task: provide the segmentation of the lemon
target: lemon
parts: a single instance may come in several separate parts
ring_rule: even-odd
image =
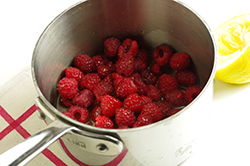
[[[228,83],[238,84],[242,84],[250,82],[250,14],[244,14],[233,18],[227,21],[218,27],[214,32],[214,34],[217,44],[219,56],[218,57],[218,63],[215,78],[216,78]]]

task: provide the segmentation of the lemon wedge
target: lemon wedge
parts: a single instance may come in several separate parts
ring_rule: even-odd
[[[214,34],[217,44],[219,56],[218,57],[218,66],[217,66],[215,78],[228,83],[238,84],[242,84],[250,82],[250,14],[244,14],[233,18],[227,21],[218,27],[214,32]]]

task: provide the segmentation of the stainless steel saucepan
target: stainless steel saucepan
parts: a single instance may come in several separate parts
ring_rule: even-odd
[[[22,165],[26,163],[56,140],[70,158],[80,165],[125,165],[149,165],[166,166],[178,165],[187,159],[194,151],[204,131],[210,110],[213,92],[213,78],[215,73],[216,55],[216,49],[214,40],[210,30],[202,18],[193,10],[181,2],[176,0],[86,0],[78,3],[63,12],[50,23],[39,39],[34,50],[32,61],[32,74],[34,83],[39,95],[35,100],[41,116],[48,125],[46,129],[32,136],[0,156],[1,165]],[[67,117],[61,113],[63,110],[58,103],[58,94],[56,87],[59,80],[63,75],[64,69],[70,65],[77,54],[86,54],[93,56],[102,52],[104,39],[112,36],[122,39],[129,37],[137,40],[141,47],[152,51],[157,46],[164,43],[169,44],[179,51],[189,53],[196,68],[200,85],[203,89],[199,96],[189,105],[173,116],[153,124],[137,128],[119,130],[115,129],[103,129],[78,122]]]

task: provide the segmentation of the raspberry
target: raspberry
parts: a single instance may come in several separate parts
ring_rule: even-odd
[[[196,84],[197,82],[197,76],[192,72],[188,70],[181,70],[177,72],[176,72],[175,76],[179,84],[185,86],[192,86]]]
[[[173,109],[173,107],[169,102],[165,101],[159,101],[161,102],[157,102],[156,104],[162,111],[162,119],[166,119],[164,118],[168,117],[169,112]]]
[[[116,67],[114,63],[110,61],[105,64],[105,65],[109,67],[111,71],[111,72],[115,72],[116,71]]]
[[[137,121],[133,124],[133,128],[147,125],[152,124],[154,122],[152,118],[150,117],[152,116],[146,115],[148,114],[144,115],[140,114],[137,119]]]
[[[77,68],[81,70],[82,72],[86,74],[87,73],[91,72],[93,70],[94,66],[94,64],[92,58],[85,54],[83,55],[77,55],[74,60],[73,65]]]
[[[101,81],[103,82],[98,83],[93,89],[93,93],[95,96],[97,101],[101,101],[101,100],[103,96],[112,94],[112,93],[114,89],[112,85],[113,84],[111,84],[107,82]]]
[[[191,86],[187,88],[185,92],[185,99],[187,103],[188,104],[192,102],[199,94],[201,91],[201,89],[197,86]]]
[[[96,118],[95,126],[100,128],[104,128],[113,129],[114,128],[114,124],[112,120],[107,117],[101,115]]]
[[[80,106],[75,105],[71,106],[67,111],[74,117],[74,119],[80,122],[85,123],[88,121],[89,117],[89,110]]]
[[[89,90],[93,90],[93,87],[100,82],[101,82],[101,80],[98,74],[96,73],[88,73],[90,74],[86,74],[84,78],[80,83],[81,85],[80,84],[81,88],[83,84],[84,86],[85,87],[89,89]]]
[[[78,92],[78,83],[76,79],[72,78],[69,78],[66,77],[62,78],[59,82],[57,86],[57,89],[60,95],[64,98],[70,99],[74,97]]]
[[[105,78],[103,78],[102,82],[106,82],[112,85],[113,87],[114,78],[113,80],[112,74],[107,75]]]
[[[158,76],[162,75],[164,73],[161,71],[161,67],[158,63],[154,62],[153,62],[150,67],[150,71],[154,74]]]
[[[148,85],[155,85],[157,81],[157,76],[156,76],[152,73],[145,69],[146,70],[142,70],[141,73],[142,80]]]
[[[101,56],[103,60],[104,65],[106,65],[109,61],[110,63],[110,59],[104,54],[101,55]]]
[[[152,117],[150,118],[152,118],[154,122],[161,120],[162,116],[162,112],[160,108],[154,103],[152,102],[148,102],[150,103],[147,103],[142,106],[141,113],[143,115],[148,115]]]
[[[161,98],[161,94],[160,90],[153,85],[148,85],[148,90],[146,94],[146,96],[150,97],[153,101],[159,101]]]
[[[88,90],[89,89],[85,89],[80,92],[74,97],[73,96],[72,102],[74,105],[78,105],[84,107],[88,107],[92,104],[94,99],[93,100],[93,95],[92,91]]]
[[[69,117],[70,117],[70,118],[75,120],[75,118],[70,112],[66,111],[61,113],[63,113],[63,114]]]
[[[134,83],[131,77],[127,77],[125,78],[115,87],[116,95],[124,98],[128,96],[129,94],[134,93],[137,91],[137,87]]]
[[[96,105],[92,111],[91,116],[91,117],[94,123],[95,121],[96,123],[96,118],[101,115],[102,115],[101,105],[100,107],[100,105]]]
[[[123,107],[128,108],[132,111],[137,113],[138,111],[139,113],[142,107],[142,103],[141,98],[137,93],[133,93],[131,94],[125,98],[125,100],[123,102]]]
[[[141,81],[142,81],[141,76],[140,74],[135,72],[135,73],[132,74],[131,77],[133,80],[137,80],[137,79]]]
[[[129,76],[134,73],[134,57],[130,55],[126,56],[125,56],[117,61],[116,64],[115,63],[117,73],[122,74],[127,77],[128,76]]]
[[[118,49],[121,44],[121,41],[119,39],[112,37],[109,38],[104,41],[104,52],[107,57],[115,57],[117,53]]]
[[[187,68],[189,66],[190,62],[190,56],[188,54],[181,52],[177,52],[179,53],[175,53],[170,59],[170,65],[172,69],[177,70],[183,70]]]
[[[97,55],[93,57],[92,56],[93,66],[93,70],[96,71],[98,66],[100,65],[104,65],[104,63],[103,59],[101,55]]]
[[[112,73],[112,78],[114,79],[114,83],[112,83],[116,86],[122,81],[124,77],[121,75],[117,73]]]
[[[118,99],[109,95],[105,95],[102,99],[101,104],[102,114],[105,116],[110,117],[114,115],[115,115],[116,108],[117,110],[120,106],[121,108],[122,102]]]
[[[117,55],[120,60],[122,57],[131,56],[135,57],[136,56],[138,51],[138,46],[139,48],[137,41],[130,39],[125,39],[119,47],[118,50]]]
[[[176,107],[183,106],[185,101],[184,93],[179,89],[175,89],[177,90],[174,90],[170,92],[169,92],[165,95],[165,99],[169,102],[174,106]]]
[[[79,82],[83,79],[84,75],[82,71],[81,71],[77,68],[73,67],[69,67],[65,69],[65,73],[66,77],[70,78],[74,78]]]
[[[172,109],[172,110],[168,112],[167,117],[169,117],[175,114],[181,110],[182,109]]]
[[[148,86],[142,81],[139,79],[134,79],[134,83],[137,87],[137,93],[140,95],[145,95],[146,94],[148,90]]]
[[[158,80],[158,87],[162,94],[165,96],[167,92],[173,91],[173,90],[177,89],[178,85],[178,83],[175,77],[171,75],[167,74],[164,74],[160,76]]]
[[[85,75],[82,80],[78,83],[79,89],[81,90],[86,88],[84,84],[85,84],[85,83],[84,79]]]
[[[142,106],[143,105],[147,103],[153,102],[151,98],[143,95],[141,95]]]
[[[112,73],[112,70],[106,65],[99,65],[97,68],[98,76],[99,74],[100,78],[103,78]]]
[[[159,45],[161,46],[157,46],[154,50],[153,53],[153,57],[155,61],[156,62],[161,66],[163,66],[168,65],[170,57],[172,56],[174,52],[173,48],[167,45]]]
[[[133,112],[129,109],[127,109],[122,107],[118,109],[117,110],[115,115],[115,119],[118,126],[125,126],[132,127],[133,124],[136,120],[136,118]]]
[[[65,98],[64,99],[61,95],[60,99],[61,103],[66,107],[69,107],[73,105],[71,99]]]
[[[148,66],[150,62],[150,55],[147,50],[143,49],[139,49],[138,53],[136,57],[137,59],[141,59],[142,60],[145,65],[146,63],[146,66]]]
[[[116,129],[128,129],[130,127],[126,126],[120,126]]]
[[[100,102],[96,100],[95,96],[94,99],[90,107],[92,109],[96,106],[100,104]]]
[[[141,72],[139,71],[143,70],[147,68],[147,66],[141,59],[137,58],[135,58],[134,63],[134,71],[137,72]]]

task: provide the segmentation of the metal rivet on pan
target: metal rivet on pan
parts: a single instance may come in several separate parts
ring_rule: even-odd
[[[105,144],[101,143],[97,145],[96,148],[99,152],[103,153],[109,150],[108,149],[108,148]]]

